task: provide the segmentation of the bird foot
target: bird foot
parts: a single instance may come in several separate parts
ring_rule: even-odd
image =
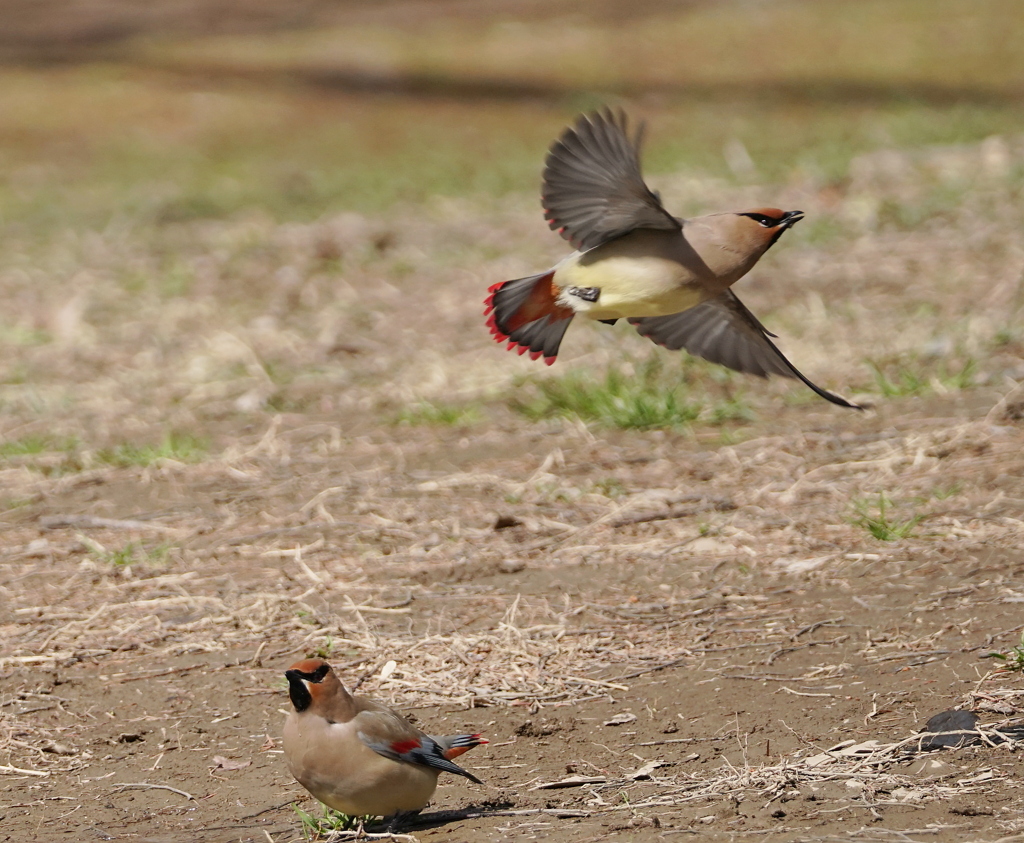
[[[573,287],[567,287],[566,292],[570,295],[574,296],[584,301],[592,303],[597,302],[600,296],[601,288],[593,287]]]
[[[418,810],[412,810],[410,811],[400,811],[391,816],[387,821],[386,827],[387,833],[394,835],[401,827],[414,818],[422,811]]]

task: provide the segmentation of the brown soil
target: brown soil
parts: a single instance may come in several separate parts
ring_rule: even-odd
[[[845,741],[891,744],[912,736],[930,715],[956,705],[981,709],[983,723],[999,721],[1021,704],[1021,675],[988,676],[984,654],[1015,642],[1022,625],[1019,511],[1024,494],[1024,428],[984,420],[995,399],[971,393],[929,403],[902,401],[863,416],[820,406],[783,411],[760,437],[729,447],[703,447],[691,437],[661,433],[596,434],[502,418],[484,431],[338,425],[337,419],[283,418],[241,442],[239,458],[222,464],[88,472],[41,483],[38,500],[6,517],[3,578],[3,725],[7,766],[2,782],[3,840],[118,839],[232,841],[300,838],[291,801],[309,802],[285,771],[279,746],[285,695],[280,672],[296,658],[325,645],[349,682],[402,706],[430,730],[482,729],[493,742],[464,759],[487,786],[445,780],[432,810],[471,810],[479,817],[436,820],[419,839],[664,839],[690,832],[714,839],[898,839],[993,839],[1023,827],[1020,752],[992,745],[942,752],[938,774],[914,772],[912,754],[814,769],[805,759]],[[830,482],[838,475],[879,468],[960,486],[956,504],[932,503],[915,540],[881,543],[836,513]],[[122,545],[130,538],[149,544],[170,540],[177,549],[163,564],[101,565],[89,549]],[[615,477],[622,497],[512,495],[513,488],[537,487],[542,474],[565,491]],[[536,788],[574,774],[602,781],[558,790]],[[389,658],[399,667],[388,681],[374,678]]]
[[[1024,466],[1021,203],[1013,176],[1024,164],[1024,140],[995,138],[975,146],[862,156],[845,182],[736,187],[684,173],[658,182],[670,208],[800,207],[841,233],[781,243],[739,287],[744,301],[787,340],[794,361],[829,388],[876,388],[865,359],[926,368],[917,397],[871,397],[877,408],[863,414],[831,407],[797,385],[737,378],[709,387],[708,402],[737,391],[759,421],[678,432],[617,432],[575,421],[530,421],[507,406],[518,377],[544,369],[489,341],[479,306],[488,284],[548,267],[565,249],[542,223],[535,196],[441,200],[372,220],[354,214],[282,226],[259,214],[146,228],[115,220],[102,230],[67,233],[42,246],[12,225],[27,258],[0,275],[0,297],[13,314],[0,361],[3,444],[43,437],[47,448],[0,461],[0,841],[298,841],[302,829],[290,805],[313,802],[287,775],[279,746],[286,696],[282,670],[312,651],[326,652],[349,684],[413,714],[428,731],[482,730],[492,741],[461,760],[487,784],[444,780],[417,840],[748,840],[994,841],[1024,834],[1024,765],[1018,743],[952,749],[923,758],[911,739],[933,713],[970,707],[987,726],[1021,718],[1023,674],[995,671],[989,651],[1009,652],[1024,628]],[[571,327],[553,377],[575,368],[603,373],[629,355],[672,358],[621,326]],[[179,430],[210,443],[199,462],[102,458],[122,443],[156,442]],[[395,424],[395,413],[420,401],[475,403],[483,418],[461,427]],[[857,521],[884,492],[894,524],[918,520],[905,538],[883,542]],[[926,203],[943,178],[961,189],[958,200],[917,226],[893,211]],[[186,291],[137,290],[132,279],[160,279],[170,253],[195,281]],[[978,373],[967,389],[947,377],[973,361]],[[573,775],[598,780],[544,789]]]

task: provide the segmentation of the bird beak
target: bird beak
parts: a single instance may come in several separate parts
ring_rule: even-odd
[[[804,218],[804,212],[800,210],[795,210],[783,214],[782,223],[788,229]]]

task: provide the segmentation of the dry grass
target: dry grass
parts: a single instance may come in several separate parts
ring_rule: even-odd
[[[0,267],[0,585],[0,775],[8,821],[28,836],[88,826],[171,835],[232,820],[238,834],[296,840],[297,822],[280,804],[302,796],[282,772],[278,744],[281,668],[307,652],[326,654],[359,690],[420,713],[426,725],[454,718],[495,738],[471,759],[493,788],[438,833],[588,839],[622,833],[643,841],[696,831],[715,840],[770,833],[787,840],[992,840],[1022,831],[1018,746],[989,745],[943,754],[944,776],[915,773],[915,729],[932,712],[958,705],[984,714],[986,736],[1021,721],[1020,676],[980,660],[1019,641],[1024,447],[1020,383],[1024,377],[1024,144],[1018,119],[997,104],[940,134],[935,103],[866,117],[857,140],[837,152],[829,126],[853,127],[857,109],[822,118],[824,139],[809,140],[814,108],[779,103],[758,116],[715,122],[718,104],[649,104],[656,187],[679,213],[768,204],[802,208],[808,216],[737,290],[811,378],[875,405],[869,414],[843,414],[794,384],[728,378],[650,346],[626,329],[574,326],[551,371],[489,343],[479,310],[487,285],[549,265],[565,251],[543,223],[532,189],[544,144],[563,118],[542,103],[371,102],[241,86],[197,96],[172,79],[97,68],[5,73],[11,126]],[[704,414],[674,430],[624,431],[570,417],[529,420],[514,408],[541,383],[643,371],[652,357]],[[673,147],[673,127],[692,119],[714,165]],[[113,147],[98,112],[144,128],[128,146]],[[421,119],[423,127],[381,146],[377,171],[360,165],[384,137]],[[881,50],[860,81],[889,76],[897,52]],[[783,31],[806,4],[785,4],[764,26]],[[368,133],[334,148],[342,113]],[[701,39],[722,13],[710,4],[690,20]],[[350,171],[325,186],[314,177],[349,156]],[[986,63],[969,83],[995,92],[1000,83]],[[1009,39],[988,57],[1013,63],[1019,43]],[[146,55],[180,63],[188,54],[159,45]],[[483,146],[483,163],[461,168],[462,149]],[[776,83],[805,71],[773,58]],[[43,121],[37,104],[59,88],[60,104]],[[496,181],[479,180],[490,159],[505,161]],[[84,125],[83,144],[69,149],[62,133]],[[590,783],[533,790],[577,775]],[[960,47],[987,43],[982,25]],[[516,40],[498,27],[492,45]]]

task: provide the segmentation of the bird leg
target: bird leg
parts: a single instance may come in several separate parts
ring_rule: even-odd
[[[571,295],[588,302],[592,303],[597,302],[600,296],[600,288],[596,287],[577,287],[573,286],[566,289],[567,294]]]
[[[386,826],[388,833],[393,834],[403,825],[417,816],[422,811],[421,810],[399,811],[392,815]]]

